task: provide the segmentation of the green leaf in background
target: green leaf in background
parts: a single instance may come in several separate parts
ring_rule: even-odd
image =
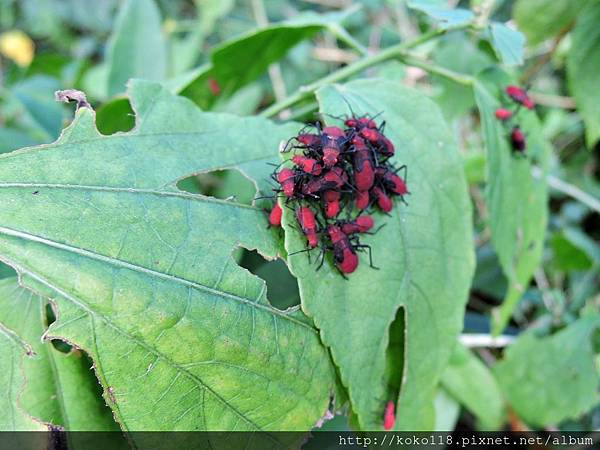
[[[467,292],[473,271],[474,259],[471,241],[471,208],[461,161],[450,133],[436,105],[423,94],[405,87],[400,83],[381,80],[361,80],[343,85],[325,87],[317,92],[321,113],[338,116],[350,113],[346,100],[356,113],[381,114],[381,119],[386,121],[386,134],[395,144],[397,151],[394,162],[408,165],[408,183],[411,194],[408,207],[397,201],[391,217],[376,213],[377,224],[387,224],[373,236],[366,236],[363,240],[372,247],[374,263],[380,270],[370,269],[367,256],[362,254],[360,267],[345,281],[329,261],[317,272],[317,263],[309,264],[305,253],[290,257],[291,269],[299,281],[303,309],[315,322],[339,369],[343,384],[348,388],[352,406],[362,429],[381,430],[383,413],[387,400],[398,400],[398,429],[423,430],[434,426],[433,402],[438,381],[461,329]],[[304,248],[305,240],[296,229],[294,213],[284,208],[286,248],[290,253]]]
[[[54,100],[54,92],[59,89],[60,85],[56,79],[50,77],[39,75],[35,75],[16,84],[12,88],[12,92],[22,105],[33,126],[36,128],[38,136],[47,141],[51,141],[57,138],[63,125],[63,106]]]
[[[33,145],[40,144],[40,141],[32,137],[28,134],[19,130],[10,128],[0,128],[0,153],[8,152],[16,149]]]
[[[509,141],[509,129],[495,117],[494,112],[502,104],[498,98],[503,98],[503,88],[511,83],[509,78],[496,71],[487,71],[481,79],[490,80],[494,79],[492,83],[478,81],[475,85],[475,94],[481,117],[486,148],[487,173],[486,202],[490,214],[489,223],[492,235],[492,240],[504,272],[509,280],[509,288],[503,303],[493,316],[492,333],[499,334],[507,324],[514,308],[530,282],[531,278],[541,259],[547,220],[547,186],[544,180],[533,179],[532,170],[532,163],[538,163],[545,174],[550,145],[541,137],[540,127],[534,112],[522,109],[516,119],[521,125],[527,136],[527,157],[513,156]]]
[[[586,143],[591,150],[600,137],[600,78],[598,74],[600,70],[600,26],[600,1],[594,0],[579,16],[572,34],[572,45],[567,57],[567,69],[569,89],[575,99],[579,111],[584,121],[586,129]]]
[[[522,33],[498,22],[493,22],[490,26],[491,41],[494,49],[498,56],[501,62],[507,66],[515,66],[523,64],[523,59],[525,42],[525,38]]]
[[[22,371],[26,380],[26,384],[19,397],[18,403],[27,413],[38,421],[62,427],[70,431],[119,431],[118,427],[112,418],[112,414],[101,398],[97,382],[88,359],[77,349],[68,354],[60,352],[49,341],[43,342],[42,337],[45,330],[45,316],[46,300],[19,286],[15,277],[0,281],[0,325],[12,330],[29,345],[36,356],[23,360]]]
[[[527,39],[530,44],[537,44],[548,38],[553,37],[568,27],[570,23],[574,21],[577,15],[582,8],[586,4],[586,0],[517,0],[514,6],[513,14],[519,29],[526,35]]]
[[[408,7],[421,11],[436,20],[442,28],[447,28],[460,25],[471,22],[475,16],[471,10],[459,8],[450,8],[447,3],[449,2],[433,0],[410,0],[407,4]]]
[[[237,90],[264,74],[270,64],[279,60],[291,49],[304,40],[312,37],[318,32],[325,29],[332,29],[337,36],[342,29],[339,24],[346,16],[355,10],[340,13],[318,14],[313,13],[301,14],[288,21],[272,24],[267,27],[254,30],[225,42],[214,49],[210,58],[210,62],[194,71],[169,82],[168,85],[173,91],[189,98],[204,108],[216,101],[218,96],[230,96]]]
[[[462,404],[478,418],[479,429],[488,431],[497,430],[504,424],[505,414],[502,394],[495,379],[487,366],[476,357],[470,350],[459,344],[455,348],[448,364],[441,378],[441,384],[448,393]]]
[[[559,270],[569,271],[590,269],[595,264],[600,265],[600,245],[580,230],[580,229],[573,227],[565,227],[559,232],[553,235],[550,243],[554,254],[552,262]]]
[[[280,311],[268,303],[265,283],[237,265],[230,255],[239,246],[257,250],[268,259],[276,258],[279,248],[278,232],[268,229],[264,211],[245,205],[181,192],[175,187],[178,180],[195,173],[233,166],[264,184],[271,167],[265,163],[276,158],[279,143],[297,129],[299,124],[277,125],[262,118],[241,118],[227,114],[203,113],[188,100],[172,96],[158,84],[138,81],[131,85],[131,103],[137,115],[136,127],[129,133],[102,137],[94,127],[92,111],[83,108],[56,143],[0,156],[0,258],[18,270],[25,285],[53,299],[59,320],[51,325],[47,337],[70,341],[90,355],[104,390],[104,396],[124,430],[308,430],[327,410],[336,379],[328,354],[310,321],[297,309]]]
[[[539,338],[532,332],[525,333],[512,345],[507,349],[504,359],[493,368],[502,390],[510,404],[520,418],[530,425],[539,427],[556,426],[563,420],[577,417],[591,408],[600,404],[598,392],[599,375],[595,366],[592,345],[592,336],[600,326],[600,316],[596,314],[581,318],[552,336]]]
[[[494,57],[482,51],[468,35],[461,33],[451,33],[441,38],[432,55],[435,62],[444,67],[460,73],[468,74],[477,73],[494,63]],[[470,111],[475,105],[472,87],[461,85],[443,77],[432,75],[431,77],[442,89],[435,99],[447,118],[455,118]]]
[[[167,75],[167,55],[166,42],[162,28],[160,12],[153,0],[126,0],[121,6],[112,35],[109,42],[107,57],[108,70],[107,91],[108,96],[124,92],[128,80],[132,78],[141,78],[159,81],[163,80]]]
[[[460,416],[460,404],[451,396],[442,389],[439,389],[435,398],[435,418],[436,418],[434,430],[441,432],[452,432],[455,428]]]

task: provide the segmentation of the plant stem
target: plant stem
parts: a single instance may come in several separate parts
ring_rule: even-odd
[[[587,193],[575,186],[549,174],[546,174],[546,181],[550,187],[575,199],[584,204],[596,212],[600,214],[600,200]],[[538,167],[532,167],[532,175],[536,178],[540,179],[544,176],[542,170]]]
[[[386,48],[375,54],[367,56],[349,65],[337,70],[326,76],[312,83],[302,87],[294,93],[281,101],[279,101],[262,111],[260,115],[264,117],[271,117],[301,101],[309,97],[318,89],[328,84],[334,83],[352,76],[370,67],[395,58],[413,57],[407,53],[410,49],[414,48],[430,40],[440,36],[450,31],[469,28],[470,24],[462,24],[453,28],[441,28],[430,31],[408,42],[402,43]],[[418,64],[424,65],[441,75],[446,76],[462,84],[471,84],[471,80],[459,74],[456,74],[445,69],[429,65],[423,62]],[[413,65],[418,63],[414,60]]]
[[[474,83],[474,78],[471,76],[452,71],[443,67],[432,64],[415,57],[409,53],[405,53],[398,56],[406,65],[407,65],[421,68],[430,73],[442,76],[443,77],[462,85],[469,86]]]

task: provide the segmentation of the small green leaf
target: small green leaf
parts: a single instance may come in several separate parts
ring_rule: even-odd
[[[439,22],[442,28],[446,28],[460,25],[470,23],[475,17],[472,11],[466,9],[458,8],[453,9],[449,8],[447,2],[443,2],[424,0],[410,0],[407,4],[410,8],[418,10],[423,12],[435,20]]]
[[[493,47],[501,61],[501,62],[507,66],[517,66],[523,64],[523,60],[525,41],[523,34],[499,22],[493,22],[490,26],[491,40]]]
[[[486,148],[487,174],[486,201],[490,216],[489,220],[492,236],[492,240],[504,272],[509,280],[509,288],[503,303],[495,312],[492,329],[494,334],[499,334],[510,319],[513,310],[529,283],[533,274],[541,259],[547,220],[547,186],[544,180],[534,179],[532,172],[533,163],[539,164],[545,174],[550,145],[542,138],[538,120],[533,112],[523,109],[516,117],[527,137],[526,157],[513,155],[509,142],[510,128],[495,118],[494,110],[502,105],[500,98],[505,98],[502,90],[510,83],[510,79],[499,72],[487,71],[482,78],[488,81],[475,83],[475,94],[481,117]]]
[[[272,24],[264,28],[254,30],[225,42],[214,49],[210,57],[211,62],[167,84],[170,88],[205,108],[212,104],[218,96],[228,96],[265,73],[269,65],[285,56],[289,50],[301,42],[312,37],[321,30],[330,29],[337,35],[344,37],[343,30],[339,24],[346,16],[355,10],[349,12],[322,14],[308,13],[300,15],[291,20]],[[219,87],[219,92],[214,92],[215,82]]]
[[[513,13],[519,29],[526,35],[527,39],[530,44],[537,44],[548,38],[554,36],[566,28],[575,18],[586,2],[586,0],[518,0],[515,4]]]
[[[518,416],[530,425],[540,427],[557,425],[564,420],[577,417],[600,403],[597,388],[600,380],[595,366],[591,338],[600,325],[600,318],[597,314],[581,318],[553,336],[538,338],[532,331],[523,335],[507,350],[503,360],[495,366],[494,371],[503,392]]]
[[[600,138],[600,79],[598,75],[600,68],[600,28],[598,24],[600,20],[600,1],[593,1],[579,16],[572,34],[572,45],[567,57],[568,86],[577,104],[579,112],[583,118],[586,128],[586,142],[590,150]]]
[[[111,96],[125,91],[127,81],[132,78],[141,78],[159,81],[163,80],[167,74],[167,58],[166,41],[163,34],[160,13],[154,0],[128,0],[122,3],[109,43],[107,60],[108,68],[108,78],[107,95]]]
[[[441,378],[441,385],[456,399],[468,409],[477,417],[481,430],[498,430],[503,424],[505,415],[502,395],[496,381],[488,367],[470,351],[460,344],[455,347],[447,367]]]
[[[62,427],[70,431],[119,431],[118,427],[112,418],[110,411],[100,397],[96,378],[93,374],[88,360],[79,350],[73,350],[69,355],[58,351],[49,341],[43,342],[42,337],[45,330],[45,316],[46,300],[19,286],[15,277],[0,281],[0,325],[12,330],[28,344],[35,355],[23,361],[22,370],[26,383],[18,399],[18,403],[27,413],[38,421]]]
[[[361,255],[359,268],[345,281],[329,260],[316,272],[317,263],[309,264],[305,253],[289,257],[292,270],[299,282],[303,310],[313,318],[340,371],[342,382],[348,389],[353,410],[362,429],[380,430],[386,401],[397,399],[400,386],[397,428],[410,430],[429,429],[434,426],[433,401],[437,384],[462,325],[465,303],[474,263],[471,239],[471,208],[461,161],[454,142],[437,106],[423,94],[405,87],[400,83],[382,80],[361,80],[350,83],[322,88],[317,94],[323,118],[351,113],[346,101],[356,113],[381,114],[381,119],[386,121],[386,133],[396,146],[395,163],[408,165],[408,183],[411,193],[406,206],[397,201],[391,216],[375,214],[377,225],[386,225],[373,236],[366,236],[361,240],[372,247],[373,263],[381,268],[377,271],[369,267],[367,255]],[[286,230],[286,247],[289,253],[305,248],[306,242],[294,226],[296,222],[293,212],[284,207],[284,226]]]
[[[188,100],[172,96],[158,84],[138,81],[131,84],[131,102],[136,114],[136,127],[130,133],[101,136],[93,125],[94,113],[83,107],[55,144],[0,155],[0,257],[19,271],[23,283],[54,300],[58,318],[47,335],[72,342],[91,356],[106,399],[124,430],[308,430],[326,412],[336,379],[329,357],[310,321],[298,309],[279,311],[268,303],[265,283],[237,265],[230,255],[239,246],[256,250],[271,260],[279,254],[278,232],[268,229],[265,214],[258,208],[177,191],[177,181],[199,172],[234,167],[253,177],[257,185],[265,186],[280,142],[297,130],[299,124],[277,125],[265,119],[202,112]]]

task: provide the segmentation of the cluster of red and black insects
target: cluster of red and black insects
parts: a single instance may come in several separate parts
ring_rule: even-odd
[[[289,141],[283,151],[294,150],[293,157],[280,169],[276,169],[272,176],[278,187],[274,190],[285,198],[284,205],[294,210],[300,228],[307,240],[307,251],[319,247],[322,251],[321,266],[328,251],[332,251],[334,263],[342,275],[354,272],[359,263],[357,251],[369,249],[370,266],[373,267],[369,246],[360,243],[359,234],[371,232],[374,226],[373,217],[365,213],[376,207],[388,214],[393,208],[393,196],[399,196],[403,201],[403,196],[409,193],[406,184],[406,165],[396,169],[389,161],[395,152],[394,144],[384,135],[385,122],[379,125],[369,116],[353,117],[344,119],[345,128],[330,126],[322,128],[319,123],[313,126],[315,133],[301,132]],[[276,203],[269,215],[269,221],[272,226],[281,226],[282,208]],[[397,175],[402,170],[403,176]]]
[[[529,110],[534,110],[535,104],[528,94],[526,90],[520,87],[512,85],[506,87],[505,92],[512,101],[516,103],[516,108],[513,110],[507,107],[499,108],[495,111],[496,118],[510,126],[510,141],[513,152],[520,154],[524,154],[526,147],[526,139],[524,134],[519,125],[520,124],[512,124],[512,120],[516,115],[521,107],[524,107]]]

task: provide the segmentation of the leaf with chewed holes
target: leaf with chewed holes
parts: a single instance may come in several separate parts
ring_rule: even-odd
[[[92,357],[107,400],[124,430],[308,430],[326,411],[336,378],[329,356],[311,322],[297,309],[281,311],[268,304],[265,282],[238,266],[230,256],[237,246],[256,250],[269,259],[277,257],[279,245],[277,230],[267,230],[266,214],[257,208],[179,191],[177,181],[194,173],[231,167],[262,181],[271,169],[266,163],[276,157],[279,143],[297,130],[298,124],[277,125],[265,119],[202,112],[186,99],[175,97],[155,83],[136,81],[130,87],[131,102],[137,114],[135,129],[128,133],[101,137],[94,125],[94,112],[82,108],[56,143],[13,152],[0,157],[0,257],[19,272],[22,284],[52,299],[58,317],[48,334],[84,349]]]
[[[321,112],[328,118],[350,114],[349,105],[356,114],[381,114],[378,119],[386,122],[385,133],[396,146],[395,164],[408,166],[408,186],[411,193],[405,206],[398,199],[390,216],[375,213],[376,226],[386,225],[373,236],[361,236],[362,242],[371,246],[373,262],[380,270],[370,269],[368,255],[360,254],[360,266],[345,281],[334,267],[329,254],[323,267],[317,271],[314,251],[311,265],[305,253],[289,256],[291,268],[299,280],[303,309],[315,322],[339,369],[342,382],[348,388],[351,404],[362,429],[382,430],[384,407],[389,400],[397,401],[396,429],[413,430],[433,429],[434,421],[433,403],[438,381],[462,327],[464,308],[474,266],[471,221],[471,207],[461,161],[450,132],[437,106],[423,94],[392,81],[359,80],[348,84],[328,86],[317,92]],[[290,253],[305,248],[306,241],[297,230],[293,212],[285,209],[286,247]]]
[[[24,359],[20,369],[26,382],[19,394],[16,403],[30,416],[40,423],[45,423],[71,431],[119,431],[110,411],[100,397],[98,383],[91,370],[89,359],[79,350],[64,353],[55,348],[51,342],[42,340],[45,329],[47,301],[30,291],[19,286],[15,277],[0,281],[0,326],[11,330],[31,347],[31,356]]]

